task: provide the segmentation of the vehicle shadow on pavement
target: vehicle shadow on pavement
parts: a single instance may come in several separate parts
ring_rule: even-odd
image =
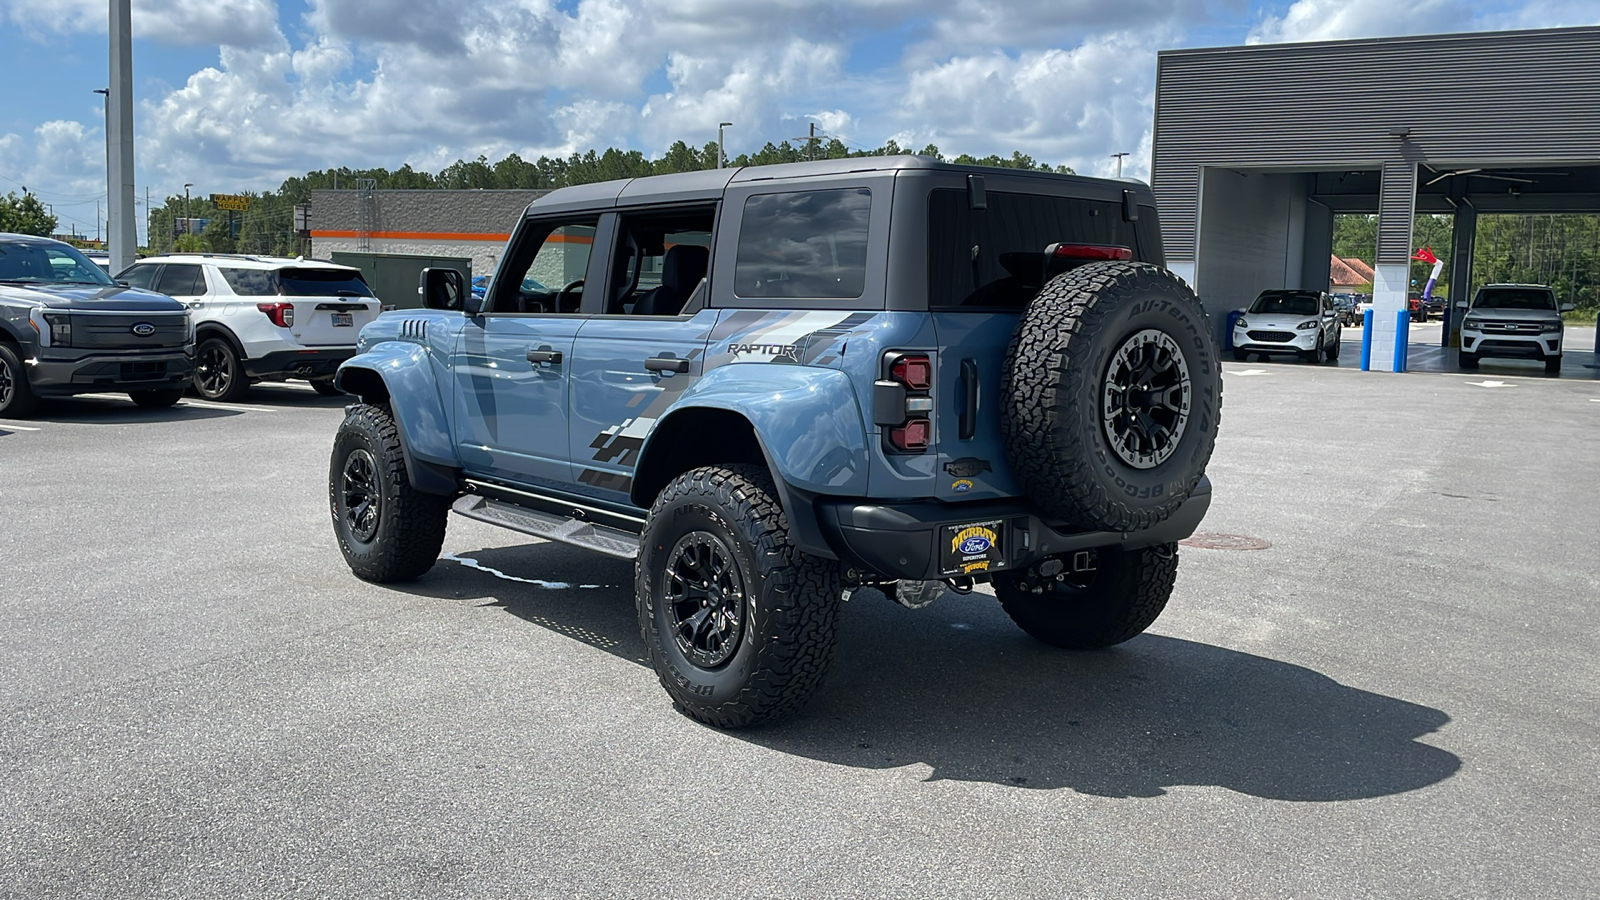
[[[1069,788],[1085,794],[1116,798],[1156,797],[1177,786],[1216,786],[1262,798],[1293,801],[1339,801],[1393,795],[1439,783],[1461,769],[1458,756],[1417,740],[1451,721],[1441,710],[1351,687],[1305,667],[1202,643],[1148,633],[1110,650],[1074,654],[1039,644],[1016,630],[990,595],[946,596],[922,611],[902,610],[871,590],[862,590],[843,609],[837,653],[826,683],[810,705],[793,718],[773,726],[730,732],[731,737],[778,751],[860,769],[928,765],[929,777],[1038,789]],[[523,619],[642,665],[646,662],[632,604],[631,564],[556,545],[538,544],[457,554],[501,575],[447,561],[411,590],[431,596],[486,598]],[[552,587],[506,579],[563,579]]]
[[[138,407],[130,400],[118,400],[95,397],[86,399],[70,398],[52,398],[45,401],[31,418],[44,422],[95,425],[129,425],[194,421],[240,416],[246,414],[238,410],[208,407],[192,403],[184,403],[166,408],[148,409]]]

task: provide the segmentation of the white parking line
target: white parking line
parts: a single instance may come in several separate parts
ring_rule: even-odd
[[[276,408],[256,406],[235,405],[206,401],[190,401],[186,400],[179,402],[178,406],[187,408],[200,409],[207,409],[212,408],[245,412],[276,412]]]

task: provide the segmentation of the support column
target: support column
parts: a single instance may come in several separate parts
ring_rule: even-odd
[[[1373,325],[1371,337],[1371,369],[1375,371],[1397,371],[1396,360],[1404,357],[1395,350],[1408,340],[1408,332],[1400,330],[1398,313],[1406,309],[1416,188],[1416,163],[1407,161],[1383,164],[1380,194],[1378,233],[1372,307]]]
[[[109,24],[109,76],[106,119],[107,133],[108,216],[109,224],[108,246],[110,271],[115,275],[133,264],[137,248],[135,213],[131,57],[131,0],[111,0]]]
[[[1455,308],[1456,301],[1470,300],[1472,293],[1472,260],[1475,249],[1477,209],[1464,199],[1458,202],[1453,218],[1450,266],[1451,270],[1451,284],[1449,294],[1450,330],[1443,337],[1445,346],[1460,346],[1459,331],[1464,312]]]

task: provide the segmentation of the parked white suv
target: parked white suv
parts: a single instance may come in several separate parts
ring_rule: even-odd
[[[144,258],[115,277],[133,286],[154,290],[184,302],[192,311],[197,343],[193,385],[202,398],[218,401],[241,399],[252,382],[306,379],[325,396],[339,393],[331,381],[340,363],[354,355],[359,330],[379,314],[380,306],[358,269],[317,260],[226,254],[179,254]]]
[[[1294,354],[1315,363],[1324,359],[1335,360],[1340,356],[1342,332],[1337,312],[1326,292],[1284,289],[1263,291],[1235,322],[1232,334],[1233,353],[1236,360],[1245,361],[1251,353],[1268,354]]]
[[[1572,304],[1558,304],[1554,291],[1548,286],[1520,284],[1491,284],[1479,288],[1471,302],[1458,301],[1455,308],[1466,311],[1461,326],[1460,367],[1465,370],[1477,369],[1481,357],[1507,357],[1543,360],[1548,374],[1560,374],[1564,325],[1560,313],[1574,309]]]

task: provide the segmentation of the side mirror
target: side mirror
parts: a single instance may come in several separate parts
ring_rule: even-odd
[[[1460,309],[1468,309],[1468,302],[1463,300],[1455,302],[1455,308]]]
[[[1559,311],[1564,313],[1574,311],[1576,307],[1574,303],[1565,303],[1560,305]]]
[[[460,272],[454,269],[429,267],[422,270],[420,278],[420,290],[425,308],[439,310],[463,310],[464,300],[470,293],[464,289],[464,280]]]

